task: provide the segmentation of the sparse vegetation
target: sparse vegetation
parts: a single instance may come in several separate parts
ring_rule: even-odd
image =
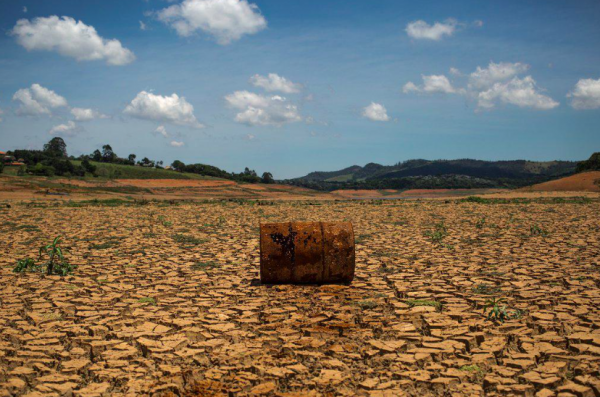
[[[207,261],[209,262],[197,262],[192,265],[192,270],[206,270],[213,269],[219,267],[219,263],[218,265],[217,263],[212,261]]]
[[[443,306],[444,305],[440,302],[433,300],[421,300],[417,299],[415,300],[407,300],[405,303],[411,307],[425,306],[434,307],[436,310],[441,311]]]
[[[447,229],[444,222],[443,221],[435,224],[433,229],[425,232],[425,236],[430,238],[432,242],[436,244],[441,245],[443,240],[447,235],[448,234]]]

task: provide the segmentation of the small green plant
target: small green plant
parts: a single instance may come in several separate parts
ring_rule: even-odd
[[[53,242],[45,246],[42,246],[39,251],[40,259],[44,254],[48,255],[48,259],[45,263],[46,269],[48,275],[55,274],[59,275],[64,276],[73,271],[73,267],[64,259],[62,248],[58,245],[61,241],[61,236],[57,236],[53,241]]]
[[[415,299],[417,300],[407,300],[405,303],[411,307],[424,306],[428,306],[436,308],[436,310],[441,311],[442,309],[443,304],[440,302],[432,300],[421,300]]]
[[[442,245],[442,240],[446,237],[447,233],[447,229],[443,221],[434,225],[434,229],[425,232],[425,236],[430,238],[435,244]]]
[[[36,264],[35,260],[34,260],[30,258],[27,258],[19,260],[16,266],[12,271],[20,273],[25,272],[36,272],[41,271],[41,267],[40,266]]]
[[[481,217],[476,223],[475,226],[477,229],[481,229],[485,226],[486,222],[486,218],[485,217]]]
[[[49,275],[57,275],[64,276],[72,272],[75,267],[67,262],[63,254],[63,250],[59,245],[61,241],[61,236],[57,236],[50,244],[40,247],[38,261],[41,260],[44,255],[48,255],[48,259],[39,265],[35,260],[28,258],[18,261],[17,266],[12,270],[15,272],[45,272]]]
[[[156,305],[156,300],[152,297],[144,297],[137,300],[139,301],[137,302],[142,303],[147,303],[151,305]]]
[[[508,301],[504,298],[491,298],[485,302],[483,312],[489,320],[503,322],[507,320],[516,319],[520,318],[522,316],[522,312],[519,310],[507,310],[508,307],[505,303]]]
[[[532,225],[530,228],[530,232],[532,236],[541,236],[543,237],[548,235],[547,231],[546,231],[537,225]]]
[[[160,223],[161,222],[163,226],[167,227],[171,227],[173,224],[173,222],[167,220],[165,216],[161,215],[157,217]]]

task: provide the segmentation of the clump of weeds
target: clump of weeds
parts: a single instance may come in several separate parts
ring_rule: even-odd
[[[472,288],[472,292],[476,294],[483,295],[494,295],[499,293],[500,292],[500,288],[490,285],[491,284],[480,283],[473,287]]]
[[[437,311],[441,311],[443,306],[444,305],[440,302],[432,300],[421,300],[417,299],[415,300],[407,300],[405,303],[410,307],[425,306],[434,307]]]
[[[191,266],[192,270],[206,270],[213,269],[219,267],[219,263],[218,265],[217,263],[212,261],[207,261],[209,262],[197,262],[195,263]]]
[[[447,235],[448,234],[447,229],[444,222],[442,221],[443,222],[436,223],[434,226],[433,230],[429,230],[425,232],[425,236],[430,238],[432,242],[439,245],[443,245],[443,240]]]
[[[364,310],[367,309],[372,309],[376,307],[377,307],[377,303],[373,301],[369,300],[362,300],[364,301],[359,301],[356,303],[360,308]]]
[[[481,217],[475,224],[475,226],[477,229],[481,229],[485,227],[486,223],[486,219],[485,217]]]
[[[137,302],[142,303],[147,303],[154,306],[156,305],[156,300],[152,297],[144,297],[137,300],[139,301]]]
[[[530,228],[530,234],[533,236],[540,236],[544,237],[548,235],[548,232],[539,226],[537,225],[532,225]]]
[[[192,236],[190,236],[182,234],[175,234],[175,235],[171,237],[177,242],[182,244],[189,245],[198,245],[207,242],[207,240],[205,239],[199,239]]]
[[[493,321],[502,323],[507,320],[517,319],[522,317],[522,313],[519,309],[513,310],[508,310],[508,307],[505,303],[508,301],[504,298],[491,298],[485,302],[483,312],[487,319]]]

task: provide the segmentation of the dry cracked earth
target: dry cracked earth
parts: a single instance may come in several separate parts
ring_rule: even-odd
[[[512,203],[504,204],[443,201],[334,202],[324,203],[265,203],[270,205],[230,202],[186,204],[152,203],[145,205],[84,204],[80,206],[15,203],[0,210],[0,396],[243,395],[307,396],[318,395],[384,396],[471,395],[599,396],[600,390],[600,202]],[[291,220],[352,220],[355,228],[357,269],[352,285],[308,286],[265,286],[258,283],[258,223]],[[12,272],[18,258],[36,257],[38,248],[60,234],[68,260],[78,268],[67,277]],[[483,314],[495,299],[501,320]]]

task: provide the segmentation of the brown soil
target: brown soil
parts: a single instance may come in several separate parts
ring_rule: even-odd
[[[531,186],[532,187],[523,188],[524,191],[579,191],[600,192],[600,171],[592,171],[577,174],[567,177]]]
[[[427,200],[423,201],[355,202],[324,202],[318,206],[297,202],[258,206],[224,202],[171,205],[167,203],[117,207],[87,206],[75,208],[53,203],[18,204],[0,210],[0,395],[105,396],[143,395],[396,396],[477,396],[488,395],[593,396],[600,391],[600,202],[549,204],[474,204]],[[290,220],[352,221],[356,235],[356,277],[351,285],[309,286],[265,286],[258,284],[258,223]],[[63,237],[68,260],[77,267],[72,275],[65,277],[11,272],[18,258],[37,257],[38,248],[60,233]],[[483,314],[486,301],[502,298],[500,305],[510,317],[503,322]],[[438,241],[430,233],[443,221],[447,233]]]

